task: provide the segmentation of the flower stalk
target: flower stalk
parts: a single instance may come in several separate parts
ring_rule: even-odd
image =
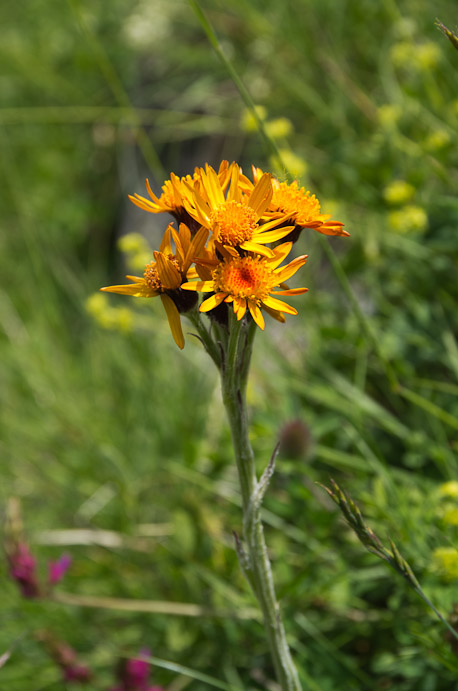
[[[275,591],[272,571],[268,555],[261,518],[261,504],[271,476],[273,472],[277,447],[261,479],[257,479],[254,454],[250,443],[246,399],[246,389],[254,332],[253,321],[238,321],[231,312],[229,323],[229,341],[225,359],[221,371],[223,400],[230,426],[242,497],[243,519],[243,545],[236,535],[237,550],[241,564],[262,611],[267,638],[275,669],[277,679],[283,691],[299,691],[301,687],[296,669],[290,653]]]

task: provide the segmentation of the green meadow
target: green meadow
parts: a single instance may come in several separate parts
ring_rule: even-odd
[[[310,288],[293,302],[299,313],[281,324],[267,317],[265,331],[257,333],[248,392],[252,441],[261,473],[281,436],[284,441],[264,504],[265,531],[287,635],[304,689],[312,691],[449,691],[458,687],[458,641],[401,575],[363,546],[323,488],[333,478],[355,501],[369,526],[389,550],[391,538],[439,613],[458,631],[458,149],[458,52],[434,24],[437,18],[454,31],[458,16],[453,0],[285,0],[201,0],[197,3],[183,0],[28,0],[0,6],[0,103],[0,494],[3,542],[8,542],[12,507],[20,507],[25,536],[45,582],[47,563],[66,553],[73,558],[68,573],[49,595],[35,600],[22,597],[2,556],[0,600],[0,688],[10,691],[59,691],[76,687],[105,691],[116,686],[116,663],[146,647],[151,653],[151,682],[167,690],[278,691],[257,606],[238,564],[232,532],[241,532],[240,494],[217,372],[184,318],[185,350],[175,346],[160,301],[99,293],[100,287],[124,282],[124,274],[141,274],[171,217],[143,212],[129,201],[128,194],[145,195],[145,177],[157,193],[172,171],[182,176],[205,164],[237,161],[249,177],[252,164],[286,179],[286,169],[320,200],[322,211],[343,222],[351,237],[325,237],[305,229],[293,250],[310,258],[291,285]],[[85,687],[65,681],[39,636],[44,630],[71,646],[94,675]],[[203,9],[228,63],[221,62],[194,7]],[[246,86],[267,139],[237,88],[237,78]]]

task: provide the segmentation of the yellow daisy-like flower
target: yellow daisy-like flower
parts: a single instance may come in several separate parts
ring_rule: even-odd
[[[271,202],[268,209],[269,215],[283,215],[290,222],[294,223],[295,229],[299,231],[303,228],[312,228],[325,235],[338,236],[349,236],[348,232],[343,229],[343,223],[330,220],[331,214],[321,214],[321,207],[318,199],[303,187],[299,187],[297,180],[291,183],[281,182],[273,177],[272,182],[273,192]],[[253,179],[257,185],[263,174],[261,169],[253,167]]]
[[[198,185],[201,176],[200,171],[197,167],[192,175],[187,175],[181,178],[172,173],[169,180],[166,180],[162,186],[162,194],[158,197],[153,193],[148,178],[145,182],[150,199],[148,199],[138,194],[129,195],[129,199],[137,206],[142,209],[151,213],[160,213],[167,212],[173,215],[178,223],[186,223],[191,230],[192,234],[197,231],[201,224],[196,223],[195,219],[189,215],[185,208],[185,200],[190,194],[189,190]],[[230,178],[228,161],[223,161],[220,166],[218,173],[219,179],[224,189],[227,185]]]
[[[154,252],[154,261],[146,265],[143,277],[131,276],[125,276],[134,283],[125,285],[118,285],[101,288],[102,291],[147,298],[159,296],[166,312],[172,335],[177,345],[182,349],[184,345],[184,339],[181,325],[180,312],[186,312],[194,306],[195,301],[189,300],[188,295],[181,290],[184,281],[196,274],[189,270],[191,265],[199,254],[204,246],[208,236],[208,230],[204,228],[200,229],[191,241],[191,233],[188,227],[182,223],[177,232],[170,223],[165,232],[159,250]],[[176,249],[174,254],[171,243],[172,235]]]
[[[299,295],[306,292],[306,288],[289,289],[282,284],[305,264],[307,259],[306,255],[298,257],[285,266],[279,266],[289,253],[293,243],[287,242],[276,247],[272,252],[273,257],[255,256],[229,256],[220,262],[215,261],[211,280],[190,282],[182,285],[182,289],[215,293],[210,297],[203,301],[199,308],[201,312],[207,312],[217,307],[224,302],[233,304],[233,310],[238,320],[242,319],[248,309],[254,321],[263,331],[265,324],[261,308],[279,321],[285,321],[283,313],[297,315],[297,310],[275,296]],[[278,286],[282,289],[274,291]]]
[[[268,208],[272,197],[271,175],[267,173],[261,176],[258,182],[249,191],[245,192],[239,182],[241,175],[240,167],[236,164],[232,163],[222,181],[214,169],[207,164],[205,169],[200,169],[200,181],[193,187],[187,184],[189,195],[184,201],[186,210],[197,222],[211,231],[217,248],[224,248],[234,256],[238,254],[237,249],[253,252],[269,257],[273,256],[272,251],[264,245],[281,239],[294,229],[294,226],[276,228],[287,219],[285,214],[261,225],[260,221]],[[225,195],[225,183],[228,188]]]

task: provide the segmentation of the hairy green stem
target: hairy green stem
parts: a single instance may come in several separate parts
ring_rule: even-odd
[[[247,577],[262,610],[267,638],[274,665],[277,680],[283,691],[298,691],[302,688],[289,650],[279,607],[276,597],[271,567],[268,555],[260,513],[262,497],[273,469],[274,455],[265,474],[259,483],[256,475],[254,455],[249,439],[249,434],[246,398],[246,386],[255,326],[249,323],[237,321],[231,312],[229,327],[229,340],[224,363],[221,371],[223,399],[230,425],[241,490],[244,521],[244,545],[238,545],[239,557],[242,556]]]

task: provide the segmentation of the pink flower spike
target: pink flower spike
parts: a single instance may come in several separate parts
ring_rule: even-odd
[[[13,553],[8,556],[11,577],[17,582],[22,595],[27,598],[32,598],[39,597],[40,593],[36,571],[36,560],[31,553],[27,543],[19,543]]]
[[[53,586],[59,582],[64,576],[70,566],[72,562],[71,556],[67,554],[62,554],[56,562],[50,562],[48,566],[48,578],[49,584]]]

